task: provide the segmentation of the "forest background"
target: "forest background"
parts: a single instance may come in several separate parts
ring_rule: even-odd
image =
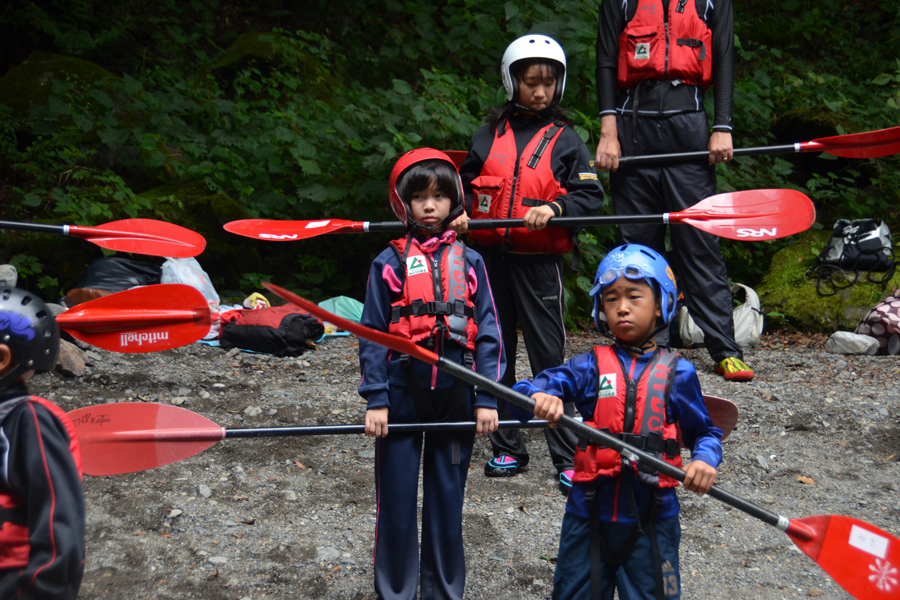
[[[347,0],[236,0],[8,1],[0,6],[0,219],[90,225],[136,216],[167,220],[201,232],[210,244],[199,260],[223,296],[240,300],[268,279],[317,299],[343,294],[362,299],[369,263],[390,238],[381,234],[329,236],[293,243],[257,242],[225,233],[220,226],[238,218],[393,220],[386,196],[389,170],[399,155],[415,146],[465,150],[487,109],[504,102],[498,63],[509,41],[531,31],[559,39],[569,58],[564,105],[592,155],[600,132],[594,83],[598,1],[449,0],[442,2]],[[825,136],[879,129],[900,124],[900,3],[865,0],[737,0],[735,10],[736,47],[735,147],[798,142]],[[771,187],[798,189],[813,198],[819,215],[817,226],[829,228],[836,218],[879,217],[900,232],[900,159],[843,160],[822,154],[781,157],[748,157],[717,167],[719,192]],[[84,243],[17,232],[0,237],[1,258],[18,266],[23,285],[54,301],[66,292],[101,250]],[[581,274],[567,273],[568,324],[587,324],[585,293],[596,265],[615,240],[615,228],[593,228],[579,235],[584,259]],[[732,280],[754,285],[767,270],[772,256],[792,239],[764,243],[722,242]]]

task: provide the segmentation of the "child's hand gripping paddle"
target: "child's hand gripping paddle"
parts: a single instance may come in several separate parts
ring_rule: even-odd
[[[709,495],[787,533],[794,543],[850,594],[859,599],[896,598],[900,587],[898,568],[900,564],[900,539],[866,522],[847,516],[825,515],[794,519],[773,513],[714,485]],[[297,295],[271,283],[263,283],[265,288],[323,320],[328,321],[360,337],[421,360],[528,410],[534,410],[533,400],[475,372],[471,369],[447,360],[407,340],[374,330],[334,315]],[[558,424],[601,445],[611,448],[625,457],[680,481],[684,479],[684,471],[587,424],[564,415]]]

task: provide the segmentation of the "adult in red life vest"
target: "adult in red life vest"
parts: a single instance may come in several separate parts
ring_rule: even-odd
[[[501,61],[501,77],[507,93],[507,103],[489,113],[486,125],[477,130],[460,172],[466,195],[466,213],[450,225],[459,232],[467,231],[467,219],[492,218],[524,218],[526,228],[470,231],[473,248],[484,256],[500,316],[508,367],[501,381],[506,385],[514,384],[518,325],[521,329],[533,374],[563,363],[566,338],[564,325],[563,254],[572,251],[576,231],[546,225],[549,219],[556,216],[585,216],[598,214],[605,199],[587,148],[559,106],[566,88],[566,56],[558,42],[544,35],[527,35],[510,43]],[[484,468],[486,476],[513,476],[530,461],[528,451],[519,430],[502,430],[490,435],[494,455]],[[576,436],[566,430],[544,430],[562,493],[570,489]],[[500,415],[506,419],[505,401],[500,401]],[[575,414],[571,404],[567,414]]]
[[[674,313],[677,292],[673,272],[660,254],[645,246],[632,244],[613,249],[599,265],[592,292],[597,328],[615,341],[612,346],[596,346],[592,351],[574,356],[564,365],[541,373],[533,381],[521,380],[514,389],[535,399],[535,415],[555,422],[562,416],[563,401],[574,401],[585,422],[680,468],[682,463],[675,422],[679,423],[692,459],[686,469],[685,488],[702,495],[710,491],[721,459],[721,430],[715,428],[703,402],[699,381],[694,366],[673,352],[658,348],[653,336],[667,327]],[[576,455],[575,477],[563,520],[552,598],[559,600],[612,600],[615,589],[622,600],[679,599],[681,588],[678,555],[680,535],[677,481],[654,471],[638,470],[637,465],[608,448],[581,440]],[[514,409],[516,418],[531,418],[530,412]]]
[[[375,536],[374,585],[378,597],[387,600],[415,600],[419,580],[422,599],[461,599],[466,581],[462,533],[462,507],[475,432],[391,434],[391,423],[476,420],[478,434],[497,430],[496,398],[421,362],[361,338],[359,348],[362,377],[358,393],[367,400],[366,434],[377,437],[375,463],[377,507]],[[450,158],[434,149],[416,149],[402,156],[393,169],[390,181],[390,203],[397,217],[407,225],[407,236],[393,242],[372,263],[360,324],[406,338],[497,382],[506,367],[497,313],[483,260],[460,241],[446,225],[462,212],[463,195],[460,177]],[[422,511],[421,562],[417,526],[417,497],[420,456],[422,464],[424,493]]]
[[[47,400],[29,394],[25,383],[34,373],[51,370],[55,367],[59,349],[59,331],[53,316],[42,300],[19,288],[0,289],[0,599],[24,598],[46,600],[76,599],[83,575],[85,551],[85,509],[79,450],[74,426],[62,410]]]
[[[597,44],[597,91],[601,120],[601,135],[596,154],[596,168],[612,170],[610,181],[614,211],[619,215],[653,214],[683,210],[716,193],[715,164],[733,159],[732,125],[734,67],[733,0],[604,0],[600,8]],[[718,237],[691,227],[672,227],[670,232],[673,249],[671,259],[690,314],[705,334],[705,344],[715,364],[715,370],[729,380],[746,381],[753,378],[753,372],[743,361],[743,351],[734,338],[732,299]],[[619,157],[706,150],[710,152],[708,161],[681,162],[619,168]],[[665,246],[665,224],[622,225],[619,229],[624,243],[642,243],[664,253]],[[705,91],[713,85],[714,122],[711,135],[704,104]],[[658,340],[664,346],[669,340],[665,331]]]

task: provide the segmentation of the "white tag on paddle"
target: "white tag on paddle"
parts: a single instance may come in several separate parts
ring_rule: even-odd
[[[885,558],[889,540],[886,538],[856,525],[852,525],[850,534],[849,543],[852,546],[880,558]]]
[[[306,227],[305,228],[309,229],[314,228],[318,228],[326,226],[330,223],[330,220],[325,220],[323,221],[314,221],[307,223]]]

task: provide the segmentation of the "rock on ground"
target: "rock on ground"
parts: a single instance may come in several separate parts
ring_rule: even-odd
[[[372,567],[375,509],[372,439],[354,436],[227,439],[191,458],[150,471],[113,477],[86,477],[88,544],[82,599],[373,599]],[[838,513],[860,518],[900,537],[900,426],[900,393],[895,386],[900,365],[895,357],[839,356],[823,352],[824,337],[802,349],[767,333],[762,348],[745,356],[758,375],[751,383],[729,383],[712,373],[713,363],[703,349],[682,352],[696,364],[705,393],[732,399],[742,411],[738,427],[725,442],[719,481],[723,488],[790,518]],[[217,348],[196,345],[157,354],[121,355],[99,350],[82,377],[65,378],[56,372],[35,377],[31,389],[67,409],[114,402],[168,402],[178,396],[184,407],[228,428],[364,422],[365,404],[355,391],[359,380],[356,338],[336,338],[298,359],[244,353],[241,361]],[[467,566],[466,598],[542,600],[550,595],[564,505],[540,430],[525,431],[531,454],[530,468],[513,479],[487,479],[481,469],[491,455],[487,438],[477,438],[466,496],[464,527]],[[780,531],[712,499],[682,492],[681,572],[684,599],[760,599],[849,597]],[[578,334],[569,338],[568,354],[587,351],[597,338]],[[528,375],[526,356],[519,355],[519,377]]]

